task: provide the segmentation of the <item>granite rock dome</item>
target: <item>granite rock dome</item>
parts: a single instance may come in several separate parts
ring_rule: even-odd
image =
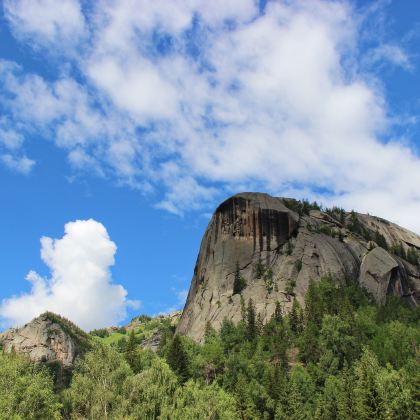
[[[203,237],[186,303],[177,329],[179,333],[187,335],[200,342],[203,338],[206,325],[209,321],[214,328],[219,328],[225,317],[236,322],[241,319],[241,295],[245,301],[252,297],[258,312],[264,321],[270,318],[275,308],[276,301],[280,301],[286,312],[291,308],[293,299],[298,299],[302,304],[310,281],[329,275],[338,282],[354,281],[368,290],[380,305],[390,293],[417,305],[420,297],[420,270],[416,256],[420,248],[420,236],[386,220],[373,216],[349,212],[336,208],[321,211],[317,206],[291,199],[274,197],[261,193],[240,193],[224,201],[214,212]],[[234,293],[234,281],[239,275],[245,286],[240,293]]]

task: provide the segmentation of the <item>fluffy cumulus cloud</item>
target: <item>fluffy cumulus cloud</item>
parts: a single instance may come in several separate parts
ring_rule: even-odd
[[[315,0],[260,3],[252,0],[197,1],[145,0],[98,1],[84,9],[76,0],[64,2],[71,18],[63,17],[61,2],[38,1],[35,15],[21,1],[5,2],[5,15],[14,34],[22,43],[31,41],[36,54],[45,55],[58,70],[59,78],[47,80],[11,62],[2,62],[0,74],[8,120],[13,127],[19,127],[19,136],[27,136],[35,129],[54,139],[57,145],[68,150],[69,163],[79,170],[92,170],[100,176],[108,176],[146,192],[157,191],[159,207],[178,214],[212,204],[225,194],[242,189],[260,189],[276,194],[292,194],[379,214],[420,232],[420,158],[407,141],[392,134],[399,118],[391,113],[377,75],[368,73],[366,68],[392,63],[410,69],[410,56],[397,44],[373,43],[370,50],[362,51],[360,46],[363,21],[348,2]]]
[[[22,325],[41,313],[48,310],[61,314],[87,330],[116,324],[126,317],[126,310],[128,306],[136,306],[137,302],[127,300],[127,292],[121,285],[113,284],[110,269],[114,262],[116,247],[115,243],[110,239],[104,225],[91,219],[70,222],[65,225],[65,232],[63,237],[59,239],[54,239],[47,237],[41,238],[41,258],[48,267],[51,273],[50,278],[45,278],[33,271],[29,272],[26,278],[31,284],[31,292],[3,300],[0,305],[0,317],[4,326]]]

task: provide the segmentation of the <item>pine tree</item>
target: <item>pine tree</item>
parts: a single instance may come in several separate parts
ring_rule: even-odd
[[[130,333],[129,337],[125,350],[125,358],[127,362],[136,374],[137,373],[138,373],[140,369],[139,364],[140,360],[137,354],[137,345],[134,328]]]
[[[239,373],[237,380],[234,386],[234,390],[236,398],[237,405],[241,414],[239,418],[244,419],[252,419],[259,418],[255,408],[255,405],[252,398],[252,394],[249,382],[249,380],[243,373]]]
[[[400,257],[404,259],[407,259],[407,257],[405,249],[403,245],[401,243],[400,245]]]
[[[256,333],[257,335],[261,335],[263,331],[264,327],[264,324],[260,313],[258,313],[256,321]]]
[[[293,301],[292,308],[289,317],[290,328],[295,334],[299,334],[302,330],[303,324],[302,326],[301,319],[301,308],[299,303],[296,298]]]
[[[392,245],[391,252],[400,257],[407,260],[407,254],[403,245],[401,244],[403,243],[400,243],[396,245]]]
[[[233,295],[243,292],[241,291],[247,286],[246,281],[241,275],[240,272],[239,264],[237,261],[236,266],[236,268],[234,280],[233,289]]]
[[[311,321],[307,323],[307,324],[304,330],[299,343],[300,352],[299,353],[301,360],[306,363],[312,362],[315,363],[319,360],[318,335],[319,329],[317,325]]]
[[[300,334],[303,330],[304,326],[304,313],[303,309],[300,305],[298,301],[297,300],[298,314],[298,331]]]
[[[177,373],[181,381],[181,382],[185,382],[189,377],[189,363],[187,354],[183,346],[180,336],[177,333],[174,337],[170,346],[167,357],[167,361],[169,365],[175,373]]]
[[[247,337],[249,340],[253,340],[257,335],[256,315],[255,310],[254,304],[252,299],[249,299],[247,308],[246,313],[246,325]]]
[[[257,264],[256,264],[254,269],[255,273],[255,277],[258,279],[260,279],[264,276],[266,269],[266,268],[262,262],[261,257],[260,257]]]
[[[407,261],[414,265],[418,265],[419,263],[419,254],[417,250],[413,247],[411,247],[408,249],[407,256]]]
[[[417,362],[415,370],[413,368],[412,375],[411,384],[413,404],[413,410],[414,418],[420,418],[420,369]]]
[[[294,420],[298,420],[313,417],[309,415],[309,414],[306,406],[309,402],[304,394],[304,391],[309,391],[311,388],[309,383],[303,383],[301,376],[305,375],[304,379],[307,380],[306,373],[305,371],[298,368],[293,370],[290,379],[289,383],[288,398],[286,408],[287,419]],[[293,374],[298,373],[300,374]]]
[[[309,215],[310,211],[310,204],[308,200],[304,199],[303,201],[302,199],[302,204],[301,208],[302,214]]]
[[[384,236],[378,231],[375,232],[374,240],[378,245],[378,246],[383,248],[386,250],[388,250],[388,244]]]
[[[277,324],[275,327],[275,332],[272,337],[271,344],[271,351],[274,362],[275,365],[279,365],[284,372],[286,372],[289,366],[288,361],[287,350],[289,346],[290,342],[285,325],[283,324]]]
[[[315,420],[321,420],[347,418],[352,418],[342,416],[340,410],[342,404],[343,398],[343,394],[342,387],[343,389],[342,378],[335,376],[328,376],[325,382],[323,392],[318,398],[315,416]]]
[[[275,310],[273,314],[273,315],[272,319],[278,323],[282,323],[283,321],[282,310],[281,305],[279,301],[276,301]]]
[[[241,314],[241,319],[245,324],[246,322],[246,308],[245,301],[242,295],[240,296]]]
[[[353,369],[351,369],[346,365],[339,376],[340,382],[337,386],[339,386],[341,391],[337,399],[337,402],[339,414],[339,418],[348,419],[358,419],[358,416],[356,406],[356,401],[354,391],[354,387],[355,379]]]
[[[211,322],[207,320],[205,328],[205,332],[204,336],[206,340],[210,338],[215,336],[216,335],[216,331],[212,326]]]
[[[365,350],[360,359],[354,366],[355,375],[354,390],[356,410],[360,419],[369,419],[378,418],[380,409],[379,398],[376,385],[376,377],[380,369],[380,367],[376,357],[373,353],[366,349]]]
[[[346,215],[344,209],[340,209],[340,215],[339,220],[342,225],[345,226],[346,220],[345,221]]]
[[[305,309],[306,321],[307,323],[311,322],[315,323],[319,327],[321,327],[323,312],[324,312],[323,303],[320,293],[319,289],[315,283],[312,279],[309,284],[307,292],[305,296]]]

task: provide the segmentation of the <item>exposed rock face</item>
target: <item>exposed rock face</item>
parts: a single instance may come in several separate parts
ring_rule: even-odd
[[[85,343],[82,342],[89,339],[80,331],[75,332],[71,329],[77,328],[62,318],[50,313],[45,313],[36,318],[29,323],[20,328],[11,329],[0,335],[0,342],[5,352],[14,352],[26,355],[34,362],[57,362],[61,363],[64,368],[72,368],[76,357],[83,352]]]
[[[377,247],[366,254],[362,261],[359,279],[360,285],[369,291],[378,303],[383,304],[386,300],[387,294],[394,294],[398,296],[408,295],[408,290],[405,290],[406,285],[408,284],[406,271],[403,265],[387,252],[383,248]]]
[[[164,337],[164,335],[161,328],[163,324],[169,325],[175,329],[181,317],[182,311],[177,310],[170,313],[162,315],[159,315],[153,318],[151,318],[149,322],[156,323],[157,321],[156,327],[151,331],[150,335],[145,338],[141,344],[142,349],[150,350],[156,353],[158,350],[161,342]],[[129,330],[137,327],[139,324],[137,323],[140,317],[136,317],[138,318],[134,318],[126,328]]]
[[[225,317],[236,322],[241,318],[241,294],[246,302],[251,297],[264,321],[273,315],[276,301],[280,301],[286,311],[290,309],[294,296],[302,302],[310,280],[330,276],[339,281],[352,279],[368,289],[379,303],[383,303],[389,293],[408,299],[415,304],[419,301],[420,281],[419,267],[391,254],[370,239],[381,236],[389,246],[401,245],[406,253],[411,248],[420,250],[420,236],[382,219],[367,215],[343,213],[338,217],[318,210],[302,213],[296,200],[272,197],[261,193],[241,193],[228,199],[217,208],[203,237],[187,301],[177,331],[198,341],[202,340],[207,322],[217,329]],[[241,293],[232,294],[235,275],[239,275],[246,280],[246,286]],[[348,228],[354,217],[364,234],[351,232]]]
[[[146,350],[150,350],[155,353],[158,351],[162,338],[162,332],[160,331],[155,331],[150,338],[146,339],[141,343],[141,347]]]

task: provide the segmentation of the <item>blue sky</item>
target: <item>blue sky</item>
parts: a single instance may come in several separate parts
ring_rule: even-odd
[[[420,233],[420,150],[419,130],[420,90],[420,6],[415,2],[388,1],[370,2],[360,1],[256,2],[252,0],[196,1],[151,1],[4,0],[0,18],[0,204],[0,280],[0,318],[2,327],[19,324],[45,309],[60,311],[87,329],[122,322],[139,313],[155,314],[182,307],[189,284],[202,235],[215,206],[229,195],[246,189],[316,200],[382,216]]]

